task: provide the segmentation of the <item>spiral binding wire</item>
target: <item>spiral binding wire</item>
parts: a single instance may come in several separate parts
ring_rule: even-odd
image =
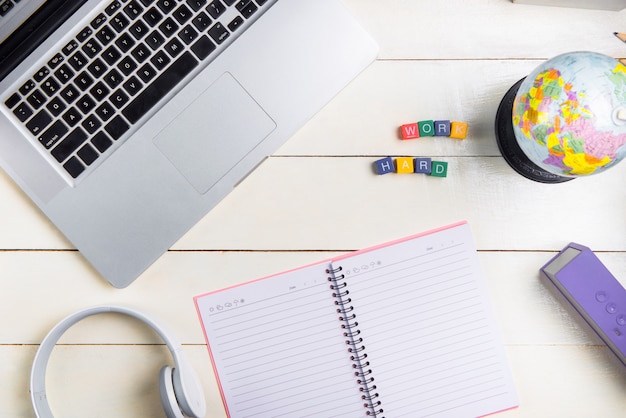
[[[343,269],[341,266],[333,269],[327,269],[328,278],[337,309],[338,319],[342,322],[341,327],[344,331],[343,336],[347,338],[345,342],[349,347],[347,351],[350,353],[350,360],[354,362],[351,366],[356,370],[354,373],[359,389],[362,394],[361,398],[364,402],[363,407],[368,410],[365,415],[383,418],[382,402],[379,399],[379,395],[375,384],[372,370],[369,368],[370,364],[367,360],[366,346],[364,345],[356,315],[354,312],[354,307],[350,304],[352,300],[349,296],[348,284],[345,280],[345,275],[341,273]]]

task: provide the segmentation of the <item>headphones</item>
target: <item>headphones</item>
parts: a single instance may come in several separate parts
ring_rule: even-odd
[[[168,335],[165,328],[143,314],[132,309],[116,306],[102,306],[84,309],[67,317],[60,322],[47,334],[36,353],[31,372],[30,390],[33,407],[38,418],[53,418],[52,412],[48,404],[45,387],[45,376],[48,361],[54,347],[62,335],[73,325],[83,319],[97,314],[113,312],[133,317],[143,322],[154,330],[166,344],[174,360],[174,367],[164,366],[161,370],[159,376],[159,388],[163,407],[168,418],[203,418],[206,413],[206,404],[201,386],[197,376],[184,356],[180,344]]]

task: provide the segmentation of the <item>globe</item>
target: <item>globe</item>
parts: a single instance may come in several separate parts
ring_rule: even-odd
[[[512,87],[503,98],[496,117],[496,138],[503,157],[516,171],[530,179],[546,183],[555,183],[602,172],[620,162],[626,155],[626,66],[614,58],[594,52],[573,52],[560,55],[546,61]]]

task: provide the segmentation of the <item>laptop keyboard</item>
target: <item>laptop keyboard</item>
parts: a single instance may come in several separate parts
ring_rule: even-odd
[[[195,69],[206,64],[215,56],[237,35],[244,31],[271,1],[267,0],[119,0],[108,3],[104,9],[94,14],[92,20],[58,51],[54,51],[46,58],[46,63],[30,77],[26,77],[15,92],[9,95],[4,104],[71,178],[76,179],[84,175],[128,136],[145,115]]]

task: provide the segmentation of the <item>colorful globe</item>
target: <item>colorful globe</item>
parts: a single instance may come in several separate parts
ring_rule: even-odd
[[[542,169],[557,176],[575,177],[599,173],[621,161],[626,155],[626,66],[610,56],[591,52],[575,52],[560,55],[543,63],[522,81],[513,102],[512,119],[513,131],[518,145],[529,160]]]

